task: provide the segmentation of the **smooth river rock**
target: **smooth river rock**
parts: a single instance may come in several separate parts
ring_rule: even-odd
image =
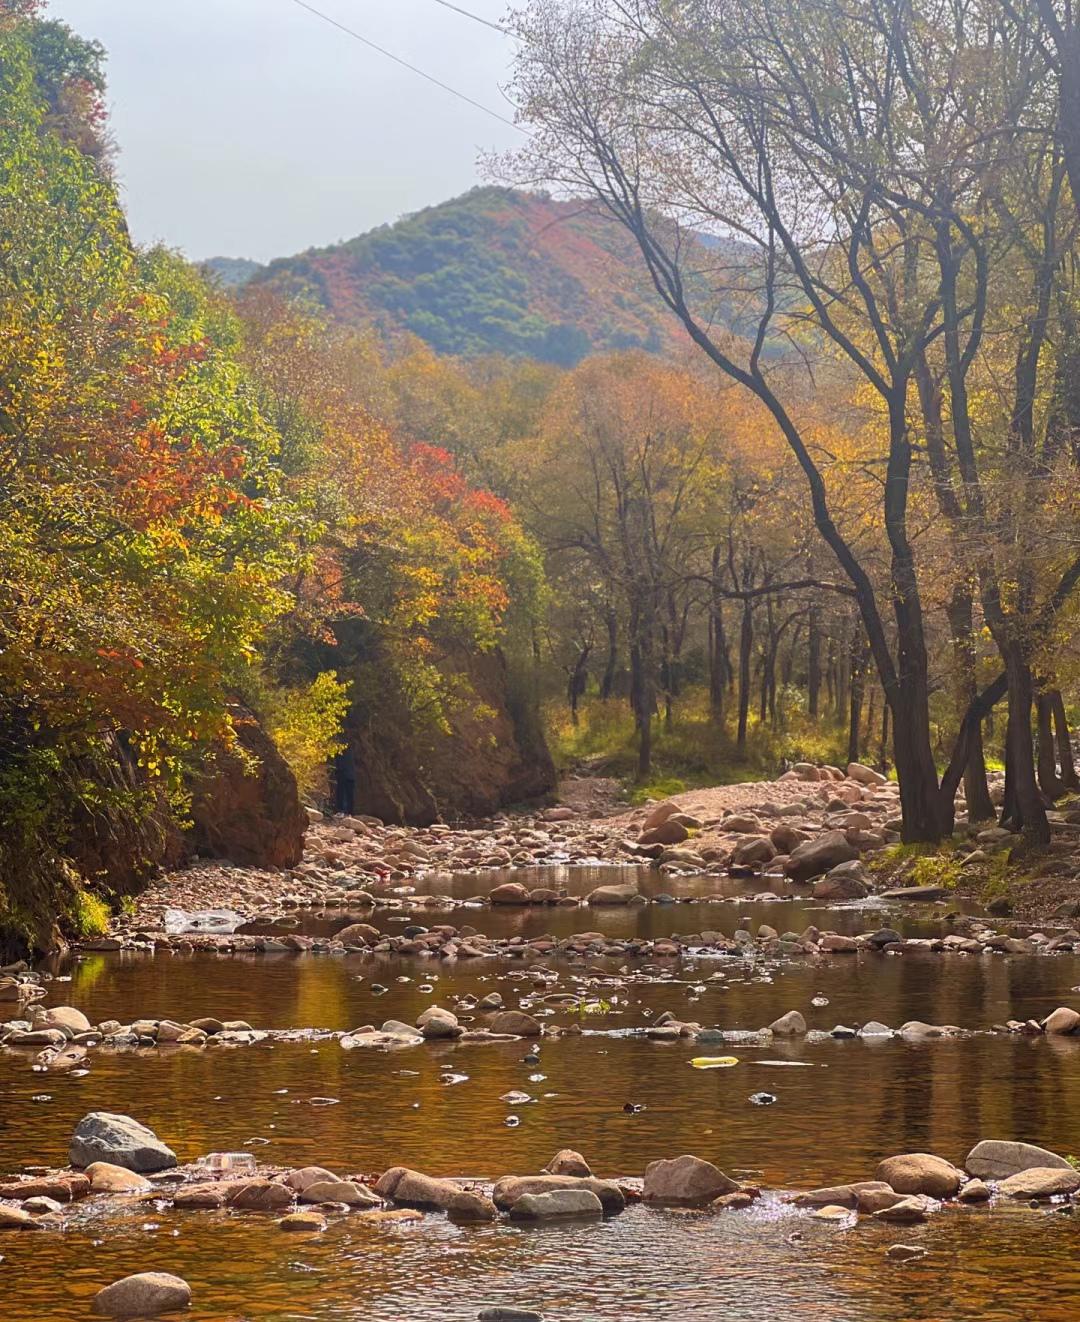
[[[722,1195],[739,1191],[740,1185],[711,1163],[692,1155],[685,1154],[676,1158],[653,1161],[645,1169],[643,1194],[645,1202],[683,1204],[708,1202]]]
[[[1063,1157],[1037,1146],[1020,1142],[1000,1140],[982,1140],[970,1151],[964,1163],[965,1169],[973,1176],[983,1179],[1003,1180],[1022,1172],[1037,1168],[1071,1169],[1069,1162]]]
[[[961,1172],[940,1157],[924,1153],[912,1153],[891,1157],[881,1162],[876,1170],[877,1179],[888,1184],[899,1194],[926,1195],[937,1199],[954,1197],[964,1181]]]
[[[191,1287],[183,1279],[166,1273],[148,1272],[126,1277],[99,1291],[93,1300],[92,1309],[95,1314],[113,1317],[152,1317],[190,1307],[192,1299]]]

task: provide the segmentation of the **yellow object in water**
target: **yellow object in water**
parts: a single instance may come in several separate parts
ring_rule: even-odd
[[[691,1060],[691,1067],[698,1069],[712,1069],[733,1067],[739,1063],[738,1058],[730,1056],[722,1057],[698,1057]]]

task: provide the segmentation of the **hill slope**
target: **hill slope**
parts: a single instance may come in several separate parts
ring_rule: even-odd
[[[685,345],[684,334],[654,292],[633,239],[595,204],[555,201],[543,195],[498,188],[480,188],[344,243],[276,261],[254,275],[256,282],[269,282],[289,292],[307,292],[344,323],[375,326],[387,336],[412,331],[441,353],[471,355],[493,352],[527,355],[568,366],[590,352],[635,347],[663,353]],[[715,318],[730,326],[734,319],[721,304]],[[703,264],[715,263],[715,254],[701,248]]]

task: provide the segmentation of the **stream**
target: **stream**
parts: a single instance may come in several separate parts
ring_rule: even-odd
[[[646,975],[629,960],[548,963],[559,979],[541,988],[520,961],[496,958],[454,962],[356,955],[87,954],[52,966],[47,1004],[74,1004],[94,1021],[143,1017],[245,1019],[258,1029],[347,1030],[496,991],[549,1023],[574,1022],[541,996],[578,990],[598,1008],[580,1019],[582,1034],[539,1043],[539,1063],[525,1061],[532,1044],[432,1042],[395,1053],[355,1050],[310,1033],[238,1047],[94,1050],[86,1074],[36,1074],[29,1052],[0,1051],[0,1175],[63,1164],[73,1125],[89,1110],[124,1111],[152,1127],[186,1162],[209,1152],[251,1152],[258,1160],[371,1173],[399,1163],[436,1175],[488,1178],[539,1171],[560,1147],[581,1150],[600,1176],[639,1177],[648,1161],[689,1151],[773,1192],[872,1178],[879,1159],[903,1151],[929,1151],[959,1163],[979,1138],[1019,1138],[1066,1154],[1080,1151],[1080,1039],[989,1034],[991,1025],[1080,1003],[1078,956],[967,956],[924,952],[837,957],[825,963],[684,957]],[[183,1275],[196,1291],[192,1318],[219,1321],[471,1322],[485,1306],[536,1308],[551,1322],[705,1319],[926,1322],[949,1318],[1075,1321],[1080,1290],[1080,1220],[1049,1204],[948,1209],[913,1227],[819,1222],[770,1192],[748,1211],[716,1214],[634,1207],[601,1224],[459,1226],[434,1215],[414,1224],[365,1224],[363,1215],[335,1218],[320,1237],[281,1235],[271,1217],[240,1213],[179,1213],[150,1204],[126,1204],[107,1220],[76,1203],[63,1232],[0,1236],[3,1322],[85,1319],[98,1288],[132,1271],[161,1270]],[[641,889],[688,901],[614,910],[455,910],[453,920],[499,936],[598,930],[620,937],[768,925],[798,931],[810,923],[851,934],[894,925],[905,935],[939,935],[945,906],[886,909],[874,902],[829,909],[803,899],[755,900],[742,883],[728,882],[730,903],[706,902],[718,879],[673,879],[644,871]],[[737,1066],[708,1072],[690,1067],[701,1045],[650,1041],[634,1033],[665,1010],[710,1027],[753,1031],[798,1008],[812,1030],[915,1019],[980,1031],[969,1037],[916,1043],[824,1037],[731,1044]],[[249,921],[240,930],[331,934],[360,916],[341,910]],[[597,884],[597,869],[563,868],[556,883],[577,895]],[[928,1256],[904,1267],[887,1262],[883,1250],[896,1241],[928,1248]],[[374,922],[390,931],[440,917],[380,911]],[[463,899],[479,889],[475,875],[447,880],[438,888]],[[765,1107],[749,1100],[763,1090],[777,1099]]]

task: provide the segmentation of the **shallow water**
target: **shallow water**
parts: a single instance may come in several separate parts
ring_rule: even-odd
[[[612,1003],[609,1012],[583,1019],[584,1035],[541,1043],[539,1065],[524,1062],[527,1045],[428,1044],[389,1055],[341,1048],[336,1040],[270,1041],[247,1047],[93,1054],[85,1077],[34,1074],[30,1056],[0,1052],[0,1173],[62,1162],[74,1122],[92,1108],[129,1112],[155,1128],[186,1160],[211,1151],[247,1150],[270,1162],[325,1164],[342,1173],[371,1172],[401,1162],[437,1174],[488,1177],[538,1170],[560,1146],[579,1147],[601,1175],[637,1176],[651,1159],[691,1151],[770,1188],[800,1188],[871,1176],[878,1159],[897,1151],[928,1150],[958,1161],[981,1136],[1027,1139],[1063,1152],[1080,1152],[1080,1041],[981,1035],[923,1044],[831,1040],[733,1046],[737,1067],[703,1073],[688,1062],[715,1047],[656,1043],[626,1034],[665,1010],[724,1029],[754,1029],[797,1007],[813,1028],[914,1018],[978,1029],[1078,1002],[1079,959],[916,954],[770,965],[733,959],[672,960],[664,978],[609,986],[583,969],[552,964],[560,979],[543,991],[577,990]],[[751,1212],[707,1216],[635,1208],[603,1225],[458,1227],[429,1216],[421,1225],[376,1228],[354,1215],[316,1239],[281,1235],[269,1218],[241,1214],[175,1213],[145,1206],[108,1225],[79,1208],[66,1233],[0,1236],[0,1319],[85,1319],[95,1289],[131,1270],[175,1270],[196,1288],[195,1319],[462,1320],[495,1303],[543,1308],[551,1322],[718,1318],[911,1321],[962,1318],[1071,1320],[1080,1317],[1079,1218],[1028,1208],[944,1212],[922,1227],[827,1226],[770,1198]],[[94,1020],[147,1016],[246,1018],[257,1027],[347,1029],[493,990],[542,1012],[520,964],[499,959],[458,963],[327,956],[87,955],[50,986],[49,1002],[76,1004]],[[783,928],[817,924],[856,932],[899,921],[909,933],[941,924],[941,909],[903,914],[859,907],[821,912],[801,901],[787,904],[683,905],[616,911],[454,912],[447,921],[488,924],[572,921],[577,931],[616,923],[619,934],[666,931],[731,930],[747,916]],[[883,1248],[897,1241],[929,1246],[931,1256],[907,1268],[885,1264]],[[763,1089],[778,1099],[766,1108],[747,1100]],[[613,974],[627,960],[588,961]],[[512,1089],[533,1099],[520,1105],[501,1100]],[[304,921],[343,923],[339,914]],[[572,1022],[560,1008],[550,1022]]]

